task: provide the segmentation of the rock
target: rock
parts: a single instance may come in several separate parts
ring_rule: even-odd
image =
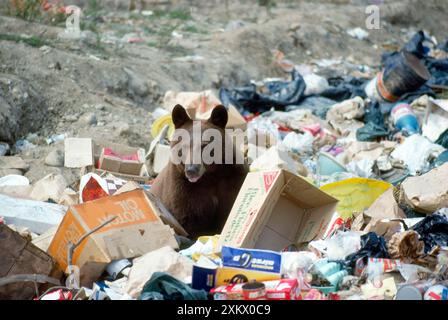
[[[2,142],[0,142],[0,156],[4,156],[8,153],[10,149],[9,144]]]
[[[78,116],[74,115],[66,115],[64,118],[65,121],[70,122],[76,122],[78,120]]]
[[[29,169],[29,165],[20,157],[16,156],[3,156],[1,157],[0,158],[0,168],[3,169],[15,169],[23,171],[25,171]]]
[[[123,122],[119,122],[114,125],[117,131],[120,136],[127,136],[130,132],[130,127],[128,123]]]
[[[50,49],[52,48],[46,45],[44,45],[38,49],[41,51],[45,54],[49,53],[52,49]]]
[[[233,31],[242,28],[246,26],[246,23],[244,21],[240,20],[231,20],[233,21],[229,21],[225,28],[225,31]]]
[[[149,93],[149,89],[147,83],[145,79],[137,75],[132,71],[129,69],[125,68],[124,70],[128,77],[128,86],[129,94],[133,96],[135,95],[140,97],[144,97],[148,95]]]
[[[25,135],[29,132],[34,132],[39,130],[44,122],[44,119],[47,115],[47,106],[42,96],[26,81],[16,76],[8,74],[0,73],[0,140],[12,143],[20,137]]]
[[[0,169],[0,177],[6,176],[9,175],[21,175],[24,173],[21,170],[17,169]]]
[[[104,111],[106,110],[106,106],[102,104],[97,104],[96,106],[95,104],[95,109],[99,111]]]
[[[90,112],[83,115],[80,120],[82,123],[87,125],[92,126],[96,125],[98,121],[95,113]]]
[[[60,150],[54,150],[50,152],[45,159],[45,164],[49,166],[56,167],[63,167],[64,165],[64,153]]]

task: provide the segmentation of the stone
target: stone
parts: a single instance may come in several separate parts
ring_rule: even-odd
[[[61,150],[57,150],[57,149],[50,152],[45,159],[45,164],[49,166],[56,167],[63,167],[64,165],[64,154]]]
[[[80,120],[83,124],[85,124],[89,126],[93,126],[97,124],[97,117],[95,113],[90,112],[83,115]]]

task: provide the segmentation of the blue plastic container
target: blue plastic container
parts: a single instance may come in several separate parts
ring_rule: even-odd
[[[397,103],[391,111],[392,120],[396,128],[400,131],[406,136],[410,136],[411,135],[420,133],[420,126],[417,118],[408,104],[404,103]]]

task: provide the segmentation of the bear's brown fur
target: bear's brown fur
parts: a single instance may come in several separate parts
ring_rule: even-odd
[[[156,178],[151,188],[152,192],[161,199],[162,203],[167,207],[192,238],[202,235],[210,235],[220,233],[222,229],[248,171],[247,163],[237,164],[233,160],[233,164],[218,164],[214,163],[207,165],[201,159],[201,164],[193,166],[188,158],[184,157],[181,164],[176,164],[171,161]],[[227,110],[222,106],[218,106],[213,109],[211,117],[207,120],[201,120],[201,131],[211,128],[219,130],[224,145],[226,136],[225,127],[228,119]],[[173,109],[172,117],[176,130],[181,129],[187,130],[192,141],[193,122],[182,106],[178,105]],[[180,142],[172,141],[171,150]],[[223,147],[223,160],[227,148]],[[232,147],[235,160],[236,149]]]

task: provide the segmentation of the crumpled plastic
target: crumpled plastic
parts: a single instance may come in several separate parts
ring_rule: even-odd
[[[138,300],[207,300],[207,292],[204,290],[199,290],[193,289],[186,284],[180,281],[168,274],[163,272],[155,272],[145,284]]]
[[[448,149],[448,129],[444,131],[435,142],[435,143],[440,145],[447,149]]]
[[[325,119],[327,113],[331,106],[335,104],[336,101],[326,98],[322,96],[309,96],[300,102],[300,104],[296,105],[287,106],[285,110],[289,112],[295,110],[310,110],[316,116],[322,119]]]
[[[313,153],[313,146],[314,138],[312,134],[306,131],[304,134],[298,134],[294,132],[289,132],[285,137],[282,142],[282,146],[283,146],[289,151],[297,153]]]
[[[248,111],[254,113],[266,111],[273,107],[277,110],[284,110],[286,106],[297,104],[303,99],[306,86],[305,82],[299,72],[295,70],[292,73],[292,81],[266,81],[264,84],[267,93],[258,93],[254,84],[243,87],[230,89],[220,88],[219,95],[221,102],[226,106],[230,103],[234,105],[242,113]]]
[[[442,246],[440,247],[448,246],[448,208],[443,208],[433,214],[428,216],[418,223],[411,228],[414,230],[420,235],[420,239],[425,243],[425,253],[429,252],[436,246]]]
[[[312,74],[308,74],[303,76],[304,82],[305,80],[306,88],[304,94],[306,96],[314,95],[318,95],[325,91],[325,90],[329,88],[329,84],[326,78],[322,77],[313,73]]]
[[[342,260],[349,255],[354,253],[361,249],[361,237],[360,232],[348,231],[346,232],[338,232],[330,238],[323,240],[317,240],[310,243],[310,247],[314,247],[323,253],[331,261],[335,261]]]
[[[364,118],[365,126],[357,130],[356,135],[358,141],[374,141],[378,138],[388,136],[389,132],[385,124],[383,115],[381,112],[380,106],[378,102],[370,104],[365,110],[365,114]]]
[[[125,290],[126,293],[135,298],[139,296],[145,282],[149,278],[154,274],[161,271],[166,272],[180,280],[184,280],[192,276],[192,272],[193,262],[175,251],[170,247],[166,246],[156,250],[149,252],[144,255],[133,260],[133,265],[131,268]]]
[[[275,144],[282,139],[279,133],[279,128],[278,124],[274,123],[271,119],[263,117],[257,117],[248,123],[247,135],[249,143],[255,144],[259,146],[268,147]]]
[[[330,85],[331,86],[320,95],[330,99],[339,102],[359,96],[366,99],[366,95],[364,91],[363,87],[368,80],[349,76],[344,78],[340,77],[336,77],[327,79]]]
[[[429,163],[430,158],[435,158],[445,150],[441,145],[435,144],[431,142],[426,138],[416,134],[405,139],[405,141],[394,150],[390,155],[395,159],[403,161],[407,166],[411,174],[414,175],[418,172],[422,172],[429,168],[430,164]]]
[[[358,251],[350,255],[345,258],[345,263],[353,268],[355,265],[358,259],[363,259],[365,264],[368,258],[390,258],[387,248],[386,242],[384,238],[377,236],[377,234],[373,232],[370,232],[361,236],[361,249]]]
[[[218,242],[220,237],[217,235],[214,236],[200,236],[197,240],[193,245],[186,249],[180,251],[178,252],[182,255],[190,258],[194,261],[198,261],[201,256],[205,256],[209,258],[213,261],[219,264],[220,259],[218,255],[220,251]]]
[[[294,278],[299,280],[299,281],[303,280],[304,273],[317,261],[317,256],[313,252],[303,251],[298,252],[281,252],[282,259],[281,268],[282,269],[281,274],[285,275],[289,278]]]

